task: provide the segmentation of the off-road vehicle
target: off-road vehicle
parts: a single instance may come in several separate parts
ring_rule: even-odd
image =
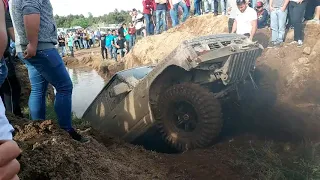
[[[250,75],[254,70],[257,57],[261,55],[263,48],[260,44],[251,41],[246,37],[242,35],[230,34],[220,34],[197,38],[192,40],[185,41],[180,45],[170,54],[155,66],[147,66],[135,68],[119,72],[115,74],[91,104],[84,114],[83,118],[91,122],[93,128],[113,136],[119,137],[129,142],[133,142],[137,138],[146,133],[148,129],[156,127],[168,144],[181,151],[208,146],[219,134],[223,125],[220,101],[222,99],[237,88],[238,83],[251,79]]]

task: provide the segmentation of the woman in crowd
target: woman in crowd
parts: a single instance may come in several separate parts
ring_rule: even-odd
[[[129,23],[129,32],[131,40],[130,41],[130,49],[134,46],[136,38],[136,30],[133,24],[134,23]]]
[[[298,47],[302,47],[303,45],[303,20],[305,13],[307,3],[306,1],[308,0],[290,0],[289,5],[289,13],[291,24],[293,25],[294,31],[294,42],[293,40],[292,44],[297,44]]]

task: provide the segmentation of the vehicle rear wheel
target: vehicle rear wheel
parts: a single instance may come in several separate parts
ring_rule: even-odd
[[[213,95],[206,89],[197,84],[186,83],[174,85],[170,87],[159,96],[159,110],[161,117],[157,119],[159,120],[158,128],[164,139],[168,144],[180,151],[183,151],[198,148],[202,148],[210,145],[219,134],[222,128],[221,107],[219,101],[213,97]]]

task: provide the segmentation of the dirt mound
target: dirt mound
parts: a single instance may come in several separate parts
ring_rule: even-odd
[[[169,30],[159,35],[151,36],[142,39],[138,41],[134,47],[125,57],[125,69],[148,64],[155,64],[163,59],[168,55],[182,42],[196,37],[221,33],[226,33],[227,31],[228,18],[224,16],[220,16],[216,17],[211,14],[209,15],[205,15],[188,19],[185,23],[175,28]]]
[[[140,147],[126,144],[110,139],[104,145],[96,140],[88,130],[86,135],[90,136],[91,142],[85,144],[81,144],[75,141],[70,139],[66,132],[59,129],[55,122],[49,120],[45,121],[35,121],[31,122],[24,119],[18,119],[8,114],[10,121],[14,126],[16,130],[14,138],[22,149],[22,156],[20,160],[21,166],[21,171],[19,175],[21,179],[31,179],[35,180],[52,179],[72,179],[76,180],[83,179],[148,179],[173,179],[169,177],[184,177],[174,172],[169,172],[165,166],[158,163],[160,156],[155,153],[147,151]]]
[[[320,51],[320,32],[319,25],[307,24],[305,30],[304,46],[300,49],[294,44],[290,44],[293,38],[293,31],[290,30],[287,34],[286,42],[279,48],[265,49],[262,55],[258,60],[257,67],[261,74],[262,78],[267,84],[271,85],[268,91],[272,91],[272,97],[265,98],[266,102],[272,100],[272,108],[263,106],[255,112],[245,112],[252,115],[251,119],[258,125],[269,131],[281,132],[286,132],[293,136],[297,136],[308,139],[320,140],[320,122],[317,120],[320,115],[320,110],[319,106],[320,100],[318,94],[320,87],[320,75],[319,71],[320,65],[318,58]],[[266,30],[259,30],[257,39],[265,46],[271,31]],[[262,97],[267,95],[263,93],[259,95]]]
[[[56,123],[50,120],[42,121],[32,121],[16,118],[11,115],[7,115],[9,119],[14,126],[16,130],[14,138],[22,149],[22,155],[20,160],[21,166],[21,171],[19,175],[22,180],[43,180],[68,179],[72,180],[85,179],[94,179],[98,180],[107,179],[136,179],[140,180],[151,179],[175,179],[180,180],[191,179],[304,179],[307,177],[318,180],[319,176],[318,168],[319,164],[319,144],[301,144],[285,143],[270,141],[264,138],[260,139],[254,136],[243,136],[225,139],[213,147],[186,152],[182,154],[162,154],[145,150],[141,147],[126,144],[114,139],[102,138],[93,131],[89,129],[82,131],[82,134],[89,136],[91,141],[85,144],[81,144],[70,139],[68,135],[57,127]]]

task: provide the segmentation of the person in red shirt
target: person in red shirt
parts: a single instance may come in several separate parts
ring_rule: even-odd
[[[130,35],[131,39],[130,40],[129,49],[130,49],[135,45],[136,35],[136,29],[133,24],[134,23],[129,23],[129,28],[128,32]]]
[[[151,15],[152,17],[152,11],[154,11],[154,4],[153,0],[144,0],[142,1],[143,7],[143,12],[145,20],[146,26],[146,34],[148,35],[153,34],[152,29],[154,28],[150,27],[153,25],[152,19]]]
[[[188,10],[189,13],[190,11],[190,6],[191,8],[190,0],[184,0],[187,6]]]

